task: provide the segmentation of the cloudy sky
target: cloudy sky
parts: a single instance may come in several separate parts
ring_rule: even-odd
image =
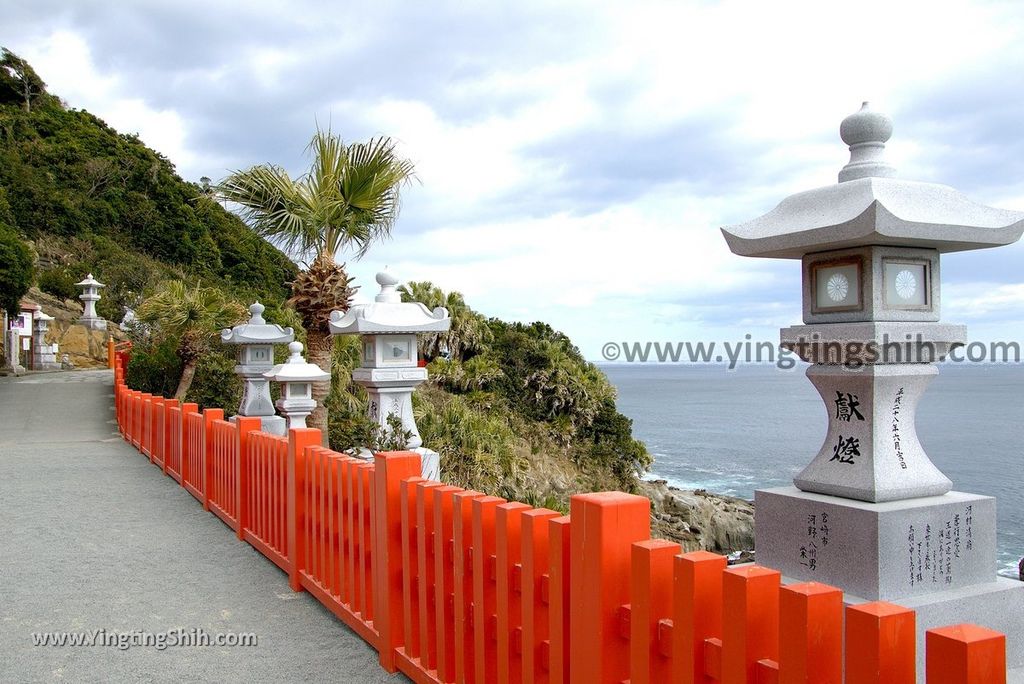
[[[619,2],[243,2],[65,2],[0,0],[0,43],[26,58],[67,105],[95,113],[122,132],[134,132],[173,161],[184,179],[221,178],[231,170],[271,161],[298,175],[305,167],[304,148],[318,123],[353,141],[388,134],[415,163],[420,182],[408,188],[393,239],[350,266],[370,296],[373,273],[386,265],[402,279],[425,279],[464,293],[471,305],[486,314],[520,320],[544,320],[570,334],[589,358],[599,360],[603,341],[777,339],[777,328],[800,320],[799,264],[732,256],[718,227],[755,218],[791,193],[832,183],[849,156],[837,133],[840,120],[867,99],[896,119],[887,157],[905,178],[946,183],[987,204],[1024,211],[1024,10],[1015,2]],[[943,257],[943,319],[967,323],[973,339],[1024,339],[1024,246]]]

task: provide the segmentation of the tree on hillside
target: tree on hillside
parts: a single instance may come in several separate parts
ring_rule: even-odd
[[[493,336],[485,318],[468,306],[462,294],[456,291],[446,293],[429,281],[412,281],[398,288],[404,302],[421,302],[429,309],[443,307],[448,310],[451,321],[450,330],[431,336],[421,336],[419,341],[421,356],[428,361],[443,355],[458,361],[466,360],[470,355],[477,353],[493,340]]]
[[[397,155],[394,142],[384,137],[347,145],[329,131],[318,130],[307,149],[313,157],[309,171],[294,180],[279,166],[264,164],[231,174],[217,186],[218,195],[224,200],[237,204],[243,217],[258,233],[282,246],[298,259],[309,260],[309,266],[293,280],[291,301],[300,315],[307,334],[307,356],[311,362],[330,373],[332,344],[328,326],[332,310],[348,310],[354,289],[343,265],[337,264],[336,255],[342,249],[354,249],[356,258],[363,256],[371,244],[390,235],[399,211],[400,189],[414,177],[413,164]],[[327,415],[324,402],[331,389],[329,382],[313,384],[313,396],[319,405],[309,419],[310,426],[321,430],[325,443],[328,435]]]
[[[14,97],[23,101],[26,111],[31,112],[31,104],[37,97],[45,92],[45,84],[30,65],[24,60],[5,48],[0,48],[0,101],[7,101]]]
[[[14,229],[0,221],[0,309],[7,311],[10,316],[17,316],[20,310],[20,301],[31,285],[33,277],[33,257],[26,243],[22,241]]]
[[[159,339],[168,338],[176,340],[176,353],[183,363],[182,373],[173,398],[183,400],[194,378],[196,366],[201,356],[209,352],[213,343],[219,339],[219,331],[223,328],[233,326],[246,318],[246,310],[241,304],[227,299],[221,290],[197,285],[190,288],[179,280],[164,281],[156,293],[144,301],[136,313],[139,322],[149,327],[152,335]]]

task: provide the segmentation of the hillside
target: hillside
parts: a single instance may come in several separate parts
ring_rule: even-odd
[[[135,307],[145,290],[166,277],[183,276],[208,281],[247,299],[256,297],[279,304],[288,296],[288,285],[298,270],[287,256],[254,234],[245,224],[209,197],[200,185],[181,179],[168,159],[145,146],[136,136],[119,133],[88,112],[69,108],[48,92],[29,64],[14,70],[21,60],[5,51],[0,74],[0,223],[11,226],[33,245],[38,260],[36,277],[42,290],[65,297],[76,293],[68,287],[91,271],[108,286],[99,305],[101,315],[118,323],[124,315],[124,306]]]
[[[261,238],[213,199],[207,187],[180,179],[169,160],[145,146],[137,137],[119,133],[90,113],[68,108],[45,90],[41,79],[24,63],[19,76],[0,61],[0,224],[8,225],[33,247],[38,288],[76,307],[74,283],[89,272],[108,285],[97,308],[103,317],[120,323],[126,307],[136,308],[159,282],[170,277],[217,287],[241,302],[263,301],[269,321],[295,327],[300,341],[305,339],[298,316],[284,303],[298,268],[281,252]],[[724,551],[752,547],[752,515],[747,502],[670,491],[662,484],[641,482],[652,461],[645,447],[632,436],[632,421],[617,411],[614,388],[600,370],[586,361],[568,337],[544,323],[509,323],[475,312],[457,292],[444,292],[430,283],[408,283],[404,297],[450,310],[453,330],[420,345],[432,379],[415,393],[414,410],[425,445],[441,453],[444,477],[449,483],[566,512],[570,495],[580,492],[615,489],[646,494],[656,504],[652,520],[656,533],[694,547]],[[361,447],[384,448],[389,444],[366,417],[367,394],[349,380],[362,352],[358,340],[345,337],[334,344],[334,391],[328,400],[331,446],[338,450]],[[172,395],[182,368],[173,340],[153,339],[139,329],[129,331],[136,343],[128,373],[128,384],[143,391]],[[235,413],[241,389],[230,351],[221,347],[202,357],[186,400]]]

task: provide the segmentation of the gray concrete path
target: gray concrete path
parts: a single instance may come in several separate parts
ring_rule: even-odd
[[[263,681],[404,682],[403,676],[389,677],[378,666],[376,653],[307,593],[291,593],[285,575],[201,506],[183,489],[120,439],[113,421],[112,377],[109,371],[78,371],[0,378],[0,682],[65,681]],[[165,632],[181,628],[209,633],[255,633],[259,644],[253,647],[131,647],[124,651],[112,646],[35,646],[32,632]]]

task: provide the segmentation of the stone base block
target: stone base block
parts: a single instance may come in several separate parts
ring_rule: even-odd
[[[1004,633],[1007,639],[1007,652],[1008,684],[1024,684],[1024,582],[1002,577],[995,577],[993,581],[964,588],[921,595],[896,602],[901,606],[914,610],[916,614],[916,658],[917,681],[925,682],[926,632],[930,629],[965,623],[980,625]],[[844,605],[859,605],[869,601],[856,595],[844,594]],[[800,580],[784,575],[782,584],[791,584]]]
[[[284,436],[287,434],[286,419],[277,415],[272,416],[259,416],[261,423],[261,428],[263,432],[280,436]],[[228,419],[232,422],[236,421],[234,416]]]
[[[424,447],[418,447],[410,450],[421,456],[421,476],[425,479],[435,481],[440,481],[441,477],[439,457],[439,453]]]
[[[908,598],[992,583],[996,575],[996,513],[995,498],[958,492],[936,496],[881,503],[871,503],[800,491],[794,487],[758,490],[755,495],[755,537],[758,562],[800,581],[816,581],[838,587],[848,594],[868,600],[886,600],[906,605]]]
[[[105,319],[97,318],[87,318],[83,317],[78,320],[78,324],[89,329],[96,330],[106,330],[107,326],[107,322]]]
[[[1024,582],[1003,577],[991,577],[988,582],[958,589],[911,597],[895,602],[916,612],[918,681],[925,682],[925,632],[930,629],[964,623],[976,624],[1005,634],[1007,639],[1007,669],[1024,667]],[[848,605],[866,602],[857,596],[846,596],[845,601]]]

